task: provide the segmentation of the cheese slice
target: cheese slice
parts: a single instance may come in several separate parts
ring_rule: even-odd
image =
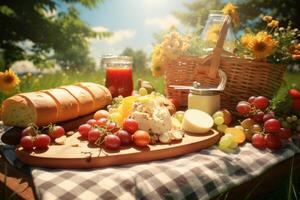
[[[208,113],[195,109],[190,109],[186,111],[183,118],[182,127],[183,130],[188,132],[193,133],[199,134],[206,133],[212,128],[213,124],[214,124],[213,119]]]

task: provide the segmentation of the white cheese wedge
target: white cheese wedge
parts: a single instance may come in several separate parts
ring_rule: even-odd
[[[183,130],[188,132],[195,133],[199,134],[206,133],[212,128],[213,124],[214,124],[213,119],[208,113],[195,109],[190,109],[186,111],[183,118],[182,127]]]

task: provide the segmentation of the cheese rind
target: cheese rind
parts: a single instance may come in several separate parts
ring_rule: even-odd
[[[195,109],[190,109],[186,111],[183,118],[182,127],[183,130],[189,132],[199,134],[207,133],[212,127],[214,123],[212,117],[208,114],[202,111]]]

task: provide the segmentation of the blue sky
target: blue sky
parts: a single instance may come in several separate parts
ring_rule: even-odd
[[[151,45],[154,41],[153,34],[169,26],[174,25],[180,26],[179,21],[172,15],[172,11],[177,10],[186,10],[182,4],[183,0],[107,0],[92,9],[87,9],[83,7],[79,7],[81,18],[86,22],[96,31],[108,30],[115,33],[112,37],[103,40],[93,39],[90,42],[90,46],[91,56],[97,60],[98,60],[101,55],[110,53],[115,54],[120,54],[125,47],[131,47],[135,49],[141,49],[149,53],[150,53],[152,47]]]

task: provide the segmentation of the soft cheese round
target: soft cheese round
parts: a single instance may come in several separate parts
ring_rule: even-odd
[[[195,109],[190,109],[186,111],[183,118],[182,127],[183,130],[189,132],[199,134],[207,133],[212,127],[214,123],[213,120],[213,119],[208,113]]]

